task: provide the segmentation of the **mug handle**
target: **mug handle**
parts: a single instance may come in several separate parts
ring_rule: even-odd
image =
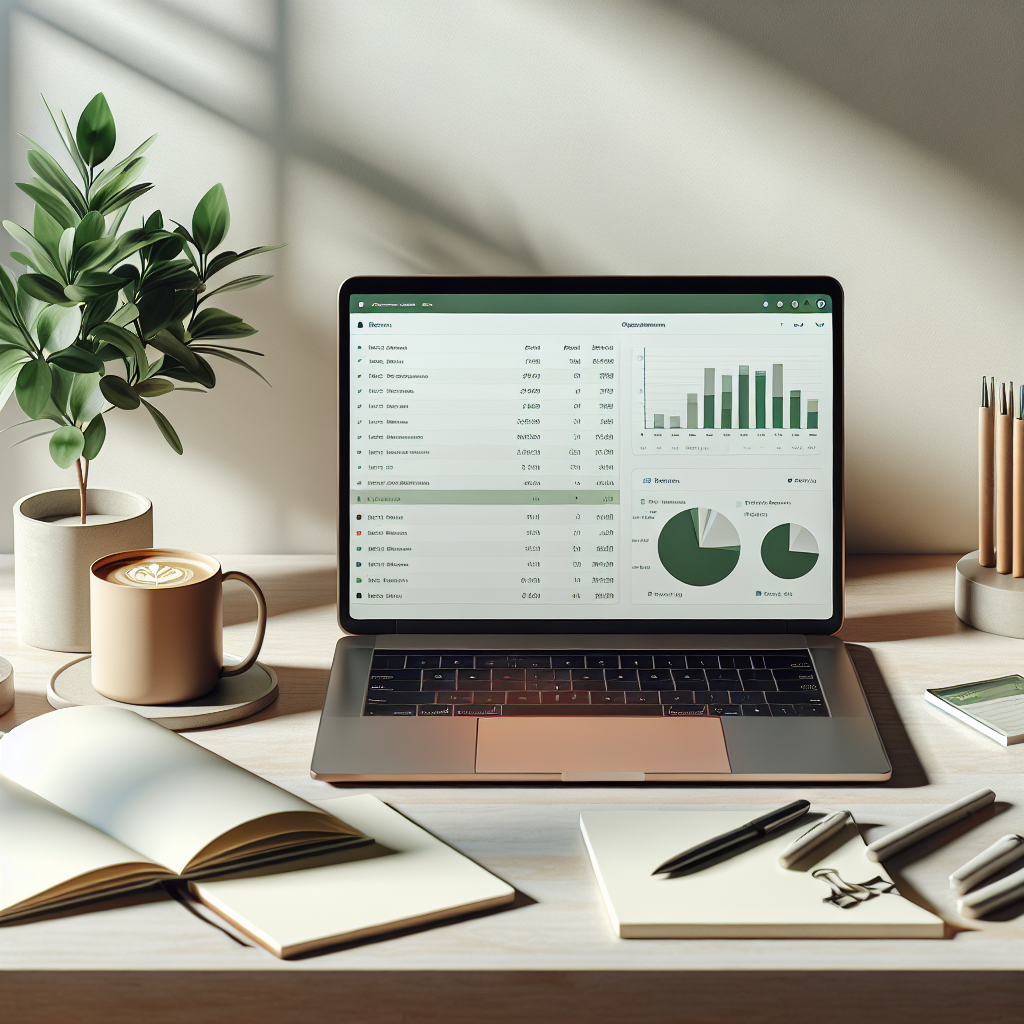
[[[221,677],[233,676],[246,672],[255,664],[264,639],[267,622],[267,608],[265,598],[261,590],[254,580],[244,573],[236,571],[230,571],[222,574],[222,583],[231,580],[240,581],[250,588],[256,600],[258,607],[258,618],[256,634],[251,648],[242,663],[236,666],[222,667]]]

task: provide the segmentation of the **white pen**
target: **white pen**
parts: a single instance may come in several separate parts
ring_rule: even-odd
[[[953,872],[949,877],[950,887],[956,892],[962,894],[1007,865],[1024,856],[1024,837],[1017,834],[1008,834],[995,842],[980,854]]]
[[[866,855],[872,861],[879,862],[943,828],[964,818],[990,804],[995,800],[995,793],[990,789],[982,789],[886,835],[867,846]]]
[[[782,851],[779,858],[779,863],[783,868],[788,868],[843,828],[851,817],[849,810],[845,810],[833,814],[815,824],[811,829],[804,833]]]
[[[960,898],[957,903],[958,912],[964,917],[973,918],[981,917],[1008,904],[1024,899],[1024,867],[1016,872]]]

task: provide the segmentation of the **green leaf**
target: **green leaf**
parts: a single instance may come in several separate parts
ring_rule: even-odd
[[[77,252],[75,261],[74,270],[76,274],[88,271],[108,271],[123,258],[118,250],[120,239],[104,236],[86,244]]]
[[[51,383],[50,369],[46,362],[40,359],[33,359],[22,367],[18,375],[16,387],[17,400],[24,413],[32,419],[38,419],[43,412],[50,397]]]
[[[209,347],[202,347],[196,346],[193,351],[218,357],[244,367],[254,373],[270,386],[270,382],[256,369],[245,361],[230,352],[219,348]]]
[[[71,279],[74,254],[76,228],[69,227],[62,233],[58,248],[58,255],[60,267],[64,272],[65,276],[64,280],[70,283]]]
[[[193,269],[189,260],[183,259],[167,261],[154,259],[146,269],[142,279],[144,289],[148,291],[157,284],[177,290],[193,290],[199,288],[202,283]]]
[[[105,201],[97,208],[102,214],[107,215],[126,207],[135,200],[149,191],[155,186],[151,183],[134,185],[115,194]]]
[[[116,131],[113,117],[104,95],[99,92],[86,107],[81,116],[77,128],[76,139],[79,150],[86,163],[93,167],[103,162],[112,153],[116,140]]]
[[[28,150],[26,158],[31,168],[40,179],[65,198],[79,216],[84,216],[88,211],[88,205],[82,193],[54,158],[40,148]],[[39,146],[33,142],[33,146]]]
[[[206,338],[227,338],[247,336],[256,333],[255,329],[244,323],[241,317],[236,316],[218,308],[208,308],[200,311],[190,325],[189,330],[193,339]]]
[[[146,151],[156,139],[157,135],[151,136],[123,159],[97,176],[93,183],[93,189],[102,188],[114,177],[119,174]]]
[[[120,290],[124,283],[124,279],[117,276],[97,271],[85,271],[78,275],[74,283],[64,287],[64,293],[67,298],[75,302],[88,302]]]
[[[91,211],[82,219],[75,232],[74,239],[74,247],[76,252],[89,243],[100,239],[104,236],[106,225],[103,215],[96,211]]]
[[[61,194],[35,176],[31,183],[16,183],[18,187],[40,206],[64,228],[77,226],[80,219],[78,214]]]
[[[115,275],[124,278],[125,282],[122,290],[128,303],[132,304],[132,308],[136,309],[135,314],[129,319],[135,319],[138,315],[137,307],[134,306],[140,282],[140,274],[138,268],[131,264],[123,264],[112,271]]]
[[[149,340],[161,331],[171,320],[174,308],[175,296],[173,289],[160,287],[143,295],[136,301],[139,311],[139,316],[144,338]]]
[[[36,319],[46,304],[33,296],[23,284],[30,275],[22,275],[18,281],[17,305],[24,326],[33,332]]]
[[[34,298],[50,304],[70,304],[64,290],[64,285],[53,278],[44,275],[27,273],[22,275],[19,279],[19,285],[26,293]]]
[[[80,307],[71,307],[50,305],[39,314],[35,327],[37,339],[44,350],[55,353],[66,349],[74,343],[78,336],[82,320],[82,313]]]
[[[131,410],[138,408],[140,404],[140,398],[130,384],[122,378],[112,375],[107,375],[102,377],[99,383],[99,388],[103,396],[110,404],[122,409]]]
[[[112,315],[108,317],[108,322],[112,323],[118,326],[124,327],[135,320],[139,314],[138,308],[133,303],[129,301],[120,306]]]
[[[104,368],[102,360],[92,352],[77,345],[73,345],[58,352],[51,356],[49,362],[73,373],[81,374],[102,373]]]
[[[200,253],[208,254],[219,246],[228,232],[230,225],[230,213],[223,185],[218,183],[205,194],[194,211],[192,223],[192,236]]]
[[[145,157],[138,157],[119,172],[107,179],[99,186],[95,181],[90,194],[90,204],[93,209],[99,209],[109,202],[116,196],[126,190],[145,168],[148,162]]]
[[[98,455],[106,437],[106,429],[104,420],[102,415],[97,414],[92,418],[84,432],[85,441],[82,455],[86,460],[91,461]]]
[[[143,228],[130,230],[117,239],[117,245],[114,251],[116,255],[110,265],[121,262],[125,258],[150,244],[169,237],[169,232],[155,231]]]
[[[43,101],[61,140],[72,157],[84,180],[87,176],[87,169],[79,151],[72,132],[62,111],[62,118],[66,131],[66,140],[58,124],[44,97]]]
[[[59,280],[62,276],[55,263],[50,258],[44,247],[24,228],[10,221],[4,221],[3,225],[10,235],[21,245],[28,249],[32,257],[31,265],[40,273]]]
[[[29,196],[64,228],[75,227],[79,220],[79,216],[61,195],[37,178],[30,184],[18,182],[16,186]]]
[[[173,448],[178,455],[183,454],[183,449],[179,438],[173,427],[161,411],[147,401],[142,401],[152,416],[165,440]]]
[[[135,391],[144,398],[148,398],[157,397],[175,390],[174,384],[170,381],[165,379],[155,377],[140,382],[135,385]]]
[[[119,298],[117,293],[111,293],[104,297],[96,300],[83,307],[83,325],[80,334],[87,338],[94,327],[108,320],[118,306]]]
[[[50,402],[41,416],[55,418],[59,425],[63,425],[67,421],[69,413],[69,403],[71,392],[76,376],[72,371],[64,369],[50,362],[51,378],[51,387]]]
[[[52,217],[41,206],[37,205],[34,211],[33,222],[33,235],[38,244],[42,247],[52,262],[59,265],[59,246],[63,229],[59,222]]]
[[[87,374],[76,374],[71,385],[68,403],[68,409],[72,419],[77,423],[88,423],[98,414],[102,411],[106,403],[103,395],[99,388],[100,373],[89,373]]]
[[[276,245],[255,247],[238,253],[229,250],[219,254],[210,261],[207,268],[207,279],[239,260],[278,249],[288,243],[281,243]]]
[[[199,366],[195,355],[190,348],[166,330],[162,330],[152,337],[148,339],[148,343],[160,351],[170,356],[187,368],[195,372],[199,372]]]
[[[18,376],[22,366],[29,358],[28,354],[21,350],[13,348],[5,348],[0,353],[0,409],[4,408],[16,386]]]
[[[16,304],[17,285],[7,268],[0,265],[0,302],[9,309],[13,309]]]
[[[166,359],[160,371],[162,376],[189,383],[198,383],[209,390],[216,386],[216,377],[212,367],[203,356],[193,353],[196,364],[194,369],[182,366],[171,359]]]
[[[204,293],[200,301],[202,302],[214,295],[225,292],[240,290],[252,287],[266,280],[270,279],[273,275],[250,275],[235,279],[211,291]]]
[[[62,469],[67,469],[81,456],[84,448],[85,440],[83,433],[79,428],[71,426],[63,426],[56,430],[50,439],[49,446],[50,455],[54,462]]]
[[[140,376],[146,377],[149,365],[147,357],[143,346],[135,334],[111,322],[107,322],[94,328],[90,335],[91,339],[105,342],[115,347],[127,358],[134,361]]]

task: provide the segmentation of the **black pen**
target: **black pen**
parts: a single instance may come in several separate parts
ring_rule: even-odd
[[[653,871],[652,875],[674,872],[699,866],[752,840],[763,837],[804,815],[811,808],[808,800],[798,800],[752,820],[739,828],[721,835],[697,846],[693,847],[666,861]]]

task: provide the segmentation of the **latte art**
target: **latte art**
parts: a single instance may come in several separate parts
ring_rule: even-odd
[[[126,587],[148,590],[167,590],[201,583],[217,573],[216,563],[208,564],[204,556],[167,549],[153,549],[146,552],[132,552],[133,557],[113,558],[95,570],[99,578],[107,582]]]
[[[186,582],[192,578],[194,574],[191,570],[178,566],[154,562],[144,565],[137,565],[125,571],[125,576],[136,583],[157,585],[182,582]]]

